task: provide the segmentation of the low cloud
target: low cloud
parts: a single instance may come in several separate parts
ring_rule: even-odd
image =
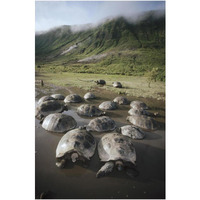
[[[159,12],[156,12],[154,17],[158,17],[164,13],[165,6],[165,2],[136,2],[132,1],[122,2],[117,1],[113,2],[107,2],[109,1],[101,2],[95,2],[89,1],[91,2],[36,2],[36,28],[37,34],[53,28],[54,27],[58,27],[64,25],[70,25],[73,32],[81,31],[93,28],[103,23],[108,20],[118,17],[123,17],[130,21],[130,22],[134,22],[141,19],[145,16],[140,15],[146,11],[155,10],[163,10]]]

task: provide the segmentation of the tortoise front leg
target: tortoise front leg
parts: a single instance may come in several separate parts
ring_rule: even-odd
[[[89,166],[89,160],[82,156],[79,156],[79,160],[82,162],[82,166],[85,168],[88,168]]]
[[[134,163],[127,162],[129,163],[125,163],[126,169],[125,170],[127,175],[132,178],[137,177],[139,175],[139,171],[137,170],[136,165],[132,164]]]
[[[97,173],[96,176],[98,178],[105,176],[112,172],[114,167],[114,163],[110,161],[108,162],[106,162]]]
[[[59,168],[64,168],[64,167],[66,163],[66,159],[62,159],[61,161],[57,162],[56,161],[56,166]]]

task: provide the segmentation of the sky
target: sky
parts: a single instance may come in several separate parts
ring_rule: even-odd
[[[36,1],[35,6],[35,31],[43,31],[48,30],[55,27],[63,25],[78,25],[90,23],[97,23],[106,18],[120,16],[129,17],[135,14],[150,10],[165,10],[165,1]]]

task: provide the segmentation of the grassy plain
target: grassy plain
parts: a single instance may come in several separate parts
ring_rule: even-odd
[[[97,86],[95,82],[94,81],[99,79],[103,79],[106,81],[106,85],[102,87],[101,88],[118,94],[137,97],[150,98],[154,98],[158,100],[164,100],[165,98],[165,83],[160,81],[153,82],[152,81],[150,89],[148,86],[147,79],[147,77],[136,76],[116,75],[98,74],[76,73],[63,72],[55,73],[46,72],[46,73],[42,72],[42,73],[37,70],[36,71],[36,81],[41,79],[43,80],[45,84],[52,84],[56,86],[66,87],[70,88],[71,87],[75,87],[86,90],[87,91],[94,91]],[[124,88],[115,88],[111,85],[113,81],[118,81],[122,83],[123,87]]]

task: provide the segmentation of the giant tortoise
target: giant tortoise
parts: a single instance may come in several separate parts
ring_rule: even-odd
[[[134,145],[134,141],[132,138],[122,135],[118,133],[109,133],[103,136],[98,144],[98,154],[100,158],[101,161],[105,163],[97,173],[96,176],[97,178],[108,175],[108,174],[112,172],[115,166],[119,171],[121,171],[125,168],[134,169],[130,172],[128,172],[131,176],[136,173],[135,167],[136,157],[136,153]]]
[[[145,115],[141,115],[137,116],[138,115],[131,115],[133,116],[129,116],[127,117],[127,121],[128,121],[133,124],[133,125],[143,129],[152,130],[156,130],[158,127],[158,123],[151,117]]]
[[[62,133],[70,130],[76,127],[77,123],[75,119],[72,117],[68,115],[60,113],[53,113],[55,114],[51,114],[46,117],[45,118],[42,123],[42,127],[46,130],[48,131]]]
[[[56,101],[57,100],[48,100],[50,101],[45,101],[41,103],[38,106],[37,104],[36,111],[36,118],[40,120],[41,120],[48,115],[52,113],[60,113],[64,111],[65,110],[67,111],[68,110],[67,105],[64,104],[64,103]]]
[[[67,96],[66,96],[64,100],[65,103],[77,103],[82,102],[82,98],[77,94],[71,94]]]
[[[56,157],[58,162],[56,162],[57,167],[62,168],[65,166],[67,160],[72,160],[72,162],[76,162],[78,160],[85,162],[91,158],[94,155],[96,147],[96,142],[93,136],[84,129],[80,128],[78,128],[67,132],[61,139],[58,144],[56,151]]]
[[[110,118],[106,116],[101,116],[103,117],[98,117],[94,119],[92,119],[86,127],[87,131],[93,131],[102,132],[111,131],[115,129],[116,128],[116,124],[115,121]]]
[[[86,116],[90,117],[97,116],[105,115],[105,112],[97,108],[96,106],[88,104],[84,104],[82,105],[77,108],[77,112],[79,115]]]

